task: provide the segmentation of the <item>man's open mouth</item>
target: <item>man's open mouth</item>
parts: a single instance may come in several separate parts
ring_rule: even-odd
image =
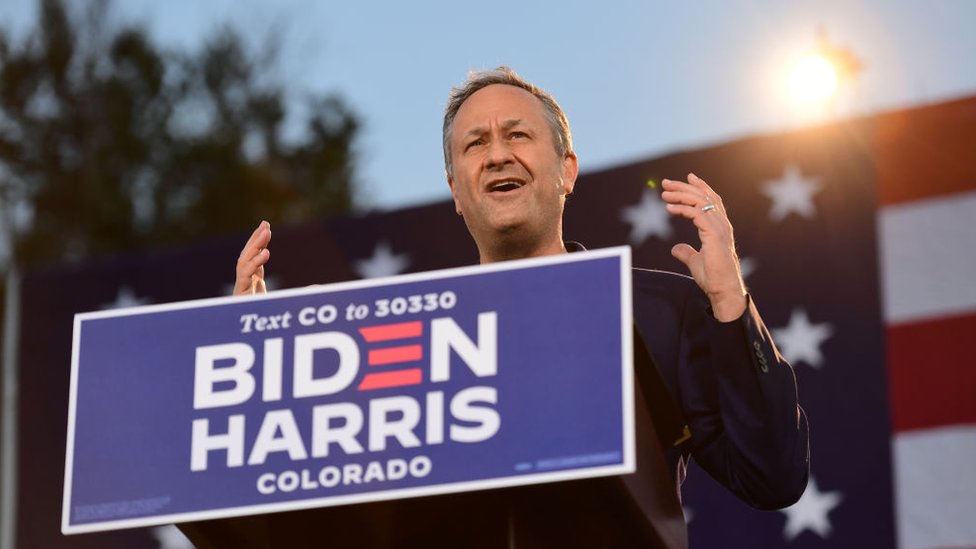
[[[489,185],[488,190],[490,192],[509,192],[520,188],[525,185],[523,182],[515,180],[500,180]]]

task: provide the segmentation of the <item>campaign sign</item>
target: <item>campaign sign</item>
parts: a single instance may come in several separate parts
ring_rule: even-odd
[[[613,249],[277,292],[260,296],[220,298],[81,314],[75,318],[62,531],[73,533],[236,516],[628,473],[634,470],[630,249]]]

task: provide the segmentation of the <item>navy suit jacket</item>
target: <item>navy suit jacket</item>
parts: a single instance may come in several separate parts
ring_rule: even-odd
[[[684,478],[684,465],[690,455],[708,473],[749,505],[761,509],[781,508],[794,503],[805,489],[808,475],[808,429],[805,415],[799,406],[794,371],[777,350],[750,297],[742,318],[728,323],[719,322],[712,316],[708,300],[692,278],[673,273],[640,269],[633,269],[634,323],[656,364],[683,421],[690,429],[691,438],[668,450],[668,460],[679,482]]]

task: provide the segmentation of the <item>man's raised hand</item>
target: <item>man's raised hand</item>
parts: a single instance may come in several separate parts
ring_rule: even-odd
[[[270,224],[266,221],[262,221],[252,234],[243,249],[238,259],[236,267],[236,277],[233,294],[237,295],[263,293],[267,292],[264,278],[264,266],[270,258],[270,252],[268,248],[271,237]]]
[[[703,180],[693,174],[689,174],[687,182],[670,180],[664,180],[662,198],[666,202],[668,211],[672,214],[691,219],[698,230],[701,247],[697,250],[689,244],[682,243],[672,247],[672,255],[685,264],[693,277],[711,301],[713,314],[719,321],[731,321],[741,316],[746,306],[746,293],[735,249],[732,227],[720,196]]]

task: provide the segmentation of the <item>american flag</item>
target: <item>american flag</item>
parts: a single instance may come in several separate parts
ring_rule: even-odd
[[[791,548],[894,547],[917,549],[976,547],[976,365],[967,338],[976,336],[976,248],[969,225],[976,219],[976,97],[793,132],[756,137],[656,158],[581,176],[566,211],[565,237],[593,248],[630,243],[637,266],[681,270],[668,251],[676,241],[694,242],[690,224],[666,216],[656,188],[662,178],[682,178],[691,171],[706,179],[723,196],[733,221],[747,283],[780,348],[796,369],[801,402],[810,418],[812,458],[811,481],[800,502],[783,511],[761,512],[749,509],[693,466],[682,495],[693,547]],[[80,311],[209,297],[228,293],[233,265],[245,237],[240,235],[180,249],[164,250],[97,263],[30,272],[23,280],[20,316],[17,547],[179,548],[184,542],[170,529],[145,529],[64,537],[59,532],[72,315]],[[443,203],[291,227],[276,226],[269,280],[271,289],[468,265],[477,261],[476,250],[450,203]]]

